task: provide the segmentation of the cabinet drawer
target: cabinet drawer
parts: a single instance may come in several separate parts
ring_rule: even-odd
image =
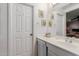
[[[38,40],[38,56],[46,56],[46,47],[45,42],[39,39]]]
[[[70,52],[60,48],[55,46],[48,43],[46,44],[48,48],[48,50],[49,50],[55,53],[56,55],[61,56],[75,56],[75,54],[73,54]]]
[[[39,39],[38,40],[38,45],[43,46],[45,45],[45,42]]]

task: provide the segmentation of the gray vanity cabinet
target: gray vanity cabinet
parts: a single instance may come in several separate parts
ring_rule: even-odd
[[[52,45],[48,43],[46,43],[46,45],[48,48],[48,56],[76,56],[76,55],[70,52],[60,48],[56,46]]]
[[[77,55],[68,51],[64,49],[54,45],[41,40],[42,39],[38,39],[38,56],[77,56]]]
[[[39,39],[38,40],[38,56],[46,56],[46,47],[45,42]]]

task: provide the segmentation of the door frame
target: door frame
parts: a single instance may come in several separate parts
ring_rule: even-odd
[[[8,56],[13,56],[14,54],[13,50],[14,51],[12,48],[13,44],[12,46],[12,40],[13,42],[12,37],[12,32],[13,34],[12,30],[11,26],[12,28],[12,22],[11,24],[12,18],[12,12],[11,14],[12,10],[12,4],[15,4],[15,3],[9,3],[7,4],[8,8],[7,6],[8,10],[7,13],[8,11],[8,47],[7,45],[8,51],[7,50],[8,54],[7,52]],[[16,3],[17,4],[19,4],[31,7],[32,9],[32,35],[33,33],[32,38],[32,56],[33,54],[33,47],[34,35],[34,6],[24,3]]]

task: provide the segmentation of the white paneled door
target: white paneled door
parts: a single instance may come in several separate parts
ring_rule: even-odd
[[[33,11],[32,13],[33,9],[32,6],[30,6],[26,4],[12,4],[10,5],[11,7],[10,6],[11,14],[11,19],[10,17],[11,21],[10,25],[11,23],[10,27],[11,26],[10,32],[11,31],[10,33],[11,35],[11,40],[8,42],[12,45],[9,45],[10,51],[9,50],[10,54],[20,56],[31,56],[32,54],[32,35],[33,31],[32,33],[33,29],[32,30],[33,26],[32,28],[33,25],[32,21],[33,23],[32,19],[33,21],[33,16],[32,18],[33,14],[32,15]]]

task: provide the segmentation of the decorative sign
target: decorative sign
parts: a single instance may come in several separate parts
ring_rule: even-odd
[[[38,15],[40,18],[44,18],[44,14],[43,10],[38,10]]]

